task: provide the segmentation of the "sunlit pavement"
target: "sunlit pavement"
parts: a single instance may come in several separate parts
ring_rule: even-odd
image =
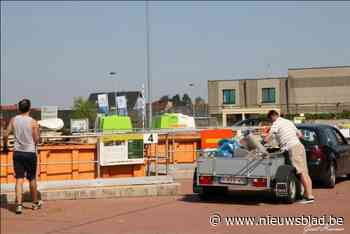
[[[111,233],[152,234],[159,233],[163,234],[208,233],[303,233],[350,233],[350,180],[342,179],[334,189],[315,188],[316,203],[307,205],[299,204],[286,205],[282,204],[275,204],[268,194],[262,193],[231,193],[229,197],[221,197],[208,201],[200,201],[196,195],[192,194],[191,180],[178,180],[181,184],[180,195],[173,197],[123,198],[113,199],[79,200],[51,201],[44,203],[43,209],[36,211],[30,210],[31,203],[25,203],[26,208],[22,215],[15,215],[13,205],[2,205],[1,212],[1,233],[46,234],[56,233],[81,234],[95,233],[104,234]],[[302,225],[264,225],[235,225],[229,226],[225,224],[225,216],[280,217],[297,217],[306,216],[320,217],[324,215],[344,218],[345,224],[336,226],[315,226],[307,228]],[[220,214],[222,218],[216,226],[210,224],[209,217],[216,213]]]

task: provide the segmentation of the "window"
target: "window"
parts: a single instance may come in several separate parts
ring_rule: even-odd
[[[236,104],[236,96],[235,89],[227,89],[223,90],[223,104]]]
[[[337,144],[342,145],[346,144],[343,139],[342,137],[337,130],[333,129],[333,133],[334,133],[336,138]]]
[[[275,88],[262,88],[262,103],[275,103],[276,101]]]
[[[301,141],[306,145],[317,145],[318,143],[318,139],[317,135],[315,131],[311,129],[299,129],[302,133],[304,137]]]
[[[334,134],[333,130],[331,128],[327,128],[323,131],[325,131],[325,135],[327,140],[327,145],[332,146],[336,146],[337,144],[337,139],[335,135]]]

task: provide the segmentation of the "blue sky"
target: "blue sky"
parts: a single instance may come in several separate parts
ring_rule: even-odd
[[[300,67],[350,65],[350,2],[228,2],[163,2],[150,2],[151,44],[151,74],[153,86],[152,99],[156,99],[163,95],[189,92],[192,97],[201,96],[207,99],[207,80],[220,79],[251,78],[266,76],[286,76],[288,68]],[[49,105],[68,107],[72,105],[73,96],[87,97],[89,93],[99,91],[126,90],[139,90],[146,81],[146,56],[145,5],[144,1],[136,2],[92,2],[59,2],[43,1],[37,2],[1,1],[1,104],[16,103],[21,97],[31,98],[34,106]],[[107,74],[112,70],[118,74],[113,79]],[[195,88],[189,87],[188,83],[195,83]]]

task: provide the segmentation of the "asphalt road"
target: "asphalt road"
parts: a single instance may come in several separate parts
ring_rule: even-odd
[[[218,197],[212,201],[200,201],[196,195],[192,194],[190,180],[184,180],[178,181],[182,184],[179,196],[171,197],[123,198],[114,199],[51,201],[45,203],[43,209],[36,211],[25,209],[22,215],[13,214],[13,205],[2,205],[1,210],[1,233],[12,234],[16,233],[31,234],[109,234],[121,233],[136,234],[177,234],[196,233],[200,234],[209,233],[265,233],[289,233],[293,234],[310,233],[335,233],[344,234],[350,233],[350,180],[342,179],[334,189],[315,188],[314,192],[316,199],[316,203],[307,205],[299,204],[275,204],[266,193],[231,193],[229,197]],[[235,224],[230,226],[225,224],[225,216],[257,217],[263,217],[267,222],[278,217],[300,217],[304,215],[316,218],[324,215],[338,217],[338,223],[344,222],[344,224],[335,226],[317,225],[307,228],[302,225],[241,225]],[[209,222],[209,217],[216,213],[221,214],[221,222],[213,227]],[[24,205],[29,207],[30,203]]]

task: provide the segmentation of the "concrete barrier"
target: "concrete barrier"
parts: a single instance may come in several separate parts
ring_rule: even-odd
[[[45,201],[52,200],[64,200],[89,199],[123,197],[133,197],[156,196],[170,196],[177,195],[179,187],[179,184],[175,182],[173,178],[168,176],[153,176],[149,177],[128,178],[108,179],[84,180],[55,181],[45,182],[38,182],[38,188],[40,192],[41,199]],[[0,184],[1,193],[0,195],[1,203],[15,202],[15,184]],[[24,184],[24,199],[30,201],[28,184]]]
[[[196,168],[196,163],[173,163],[175,164],[170,164],[168,167],[168,175],[174,178],[175,179],[192,179],[194,174],[195,166]],[[159,175],[165,175],[167,170],[166,169],[166,165],[161,165],[163,164],[158,165],[156,169],[154,164],[151,164],[149,169],[153,176],[153,174],[157,171]]]

